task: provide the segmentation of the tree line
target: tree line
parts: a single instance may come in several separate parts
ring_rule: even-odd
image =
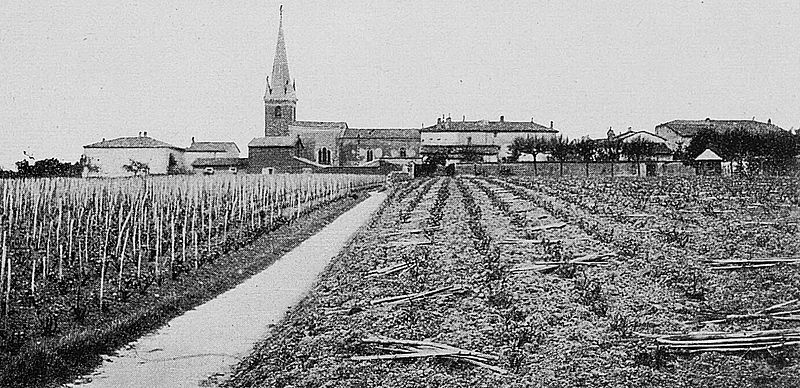
[[[15,163],[18,171],[5,170],[0,167],[0,178],[32,178],[55,177],[80,177],[86,164],[83,158],[75,163],[63,162],[55,158],[41,159],[31,163],[31,159],[26,158]]]

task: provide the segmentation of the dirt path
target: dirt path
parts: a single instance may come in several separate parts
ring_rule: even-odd
[[[71,386],[76,387],[194,387],[203,386],[205,381],[222,379],[233,365],[250,352],[256,342],[269,334],[270,327],[278,322],[289,308],[299,302],[331,259],[341,250],[359,228],[368,221],[386,197],[386,193],[373,193],[371,197],[344,214],[262,272],[233,289],[171,321],[156,332],[141,338],[123,349],[116,355],[105,358],[103,365],[90,376],[86,376]]]

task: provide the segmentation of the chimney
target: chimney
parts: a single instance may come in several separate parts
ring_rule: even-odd
[[[534,123],[534,119],[535,118],[531,117],[531,123]]]
[[[500,121],[501,123],[504,122],[504,117],[502,114],[500,117]]]
[[[446,123],[450,123],[451,122],[451,118],[448,116],[446,119]]]
[[[191,139],[191,143],[194,144],[195,143],[195,139],[194,135]]]
[[[771,124],[771,118],[769,118],[767,122],[767,124]]]
[[[441,118],[437,118],[437,125],[442,123],[440,122],[442,121]]]
[[[140,130],[138,133],[138,137],[141,137],[142,136],[142,132]]]
[[[462,118],[462,122],[465,122],[465,115],[463,115]]]
[[[144,131],[143,134],[144,137],[147,137],[148,136],[146,131]]]
[[[103,137],[101,141],[104,142],[107,140]]]
[[[550,129],[553,129],[554,123],[553,121],[550,121]]]

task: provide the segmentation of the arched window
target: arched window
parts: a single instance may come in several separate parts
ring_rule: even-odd
[[[276,106],[274,112],[274,117],[276,118],[280,118],[282,116],[281,107],[282,106]]]
[[[317,161],[318,163],[326,165],[330,165],[331,163],[331,151],[324,147],[318,150]]]
[[[406,150],[405,148],[400,148],[399,153],[399,154],[401,158],[405,158],[407,157]]]
[[[368,149],[366,155],[366,161],[369,162],[373,160],[373,151],[370,149]]]

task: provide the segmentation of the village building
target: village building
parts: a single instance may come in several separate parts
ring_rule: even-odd
[[[454,121],[450,118],[438,119],[436,125],[421,128],[420,153],[423,157],[445,153],[448,163],[462,161],[469,159],[485,162],[497,162],[508,158],[511,154],[510,146],[516,138],[530,138],[537,137],[546,140],[553,139],[558,132],[553,126],[553,122],[547,127],[532,121],[506,121],[504,116],[500,116],[499,121],[466,121],[464,116],[461,121]]]
[[[703,130],[708,129],[719,132],[725,132],[737,129],[743,129],[749,132],[762,133],[777,131],[782,131],[781,128],[772,124],[770,118],[766,123],[753,120],[714,120],[707,118],[703,120],[674,120],[660,124],[655,127],[655,134],[665,139],[672,144],[672,148],[678,150],[682,150],[686,148],[697,133]]]
[[[184,154],[184,162],[186,166],[191,166],[193,173],[203,173],[207,174],[216,173],[237,173],[241,170],[246,169],[247,160],[239,157],[240,151],[237,145],[233,142],[196,142],[193,137],[190,147],[186,148]]]
[[[310,172],[316,169],[325,167],[325,166],[303,157],[304,146],[302,140],[297,136],[267,136],[253,139],[248,145],[249,153],[247,172],[251,173],[260,174],[269,174],[292,173]]]
[[[603,139],[598,141],[601,147],[606,142],[615,142],[619,144],[639,142],[649,143],[651,146],[648,154],[642,159],[650,161],[659,161],[668,162],[674,160],[674,156],[677,146],[660,136],[647,131],[634,131],[629,128],[629,130],[618,135],[614,135],[612,130],[609,130],[607,139]],[[621,153],[620,160],[623,161],[628,160],[627,156]]]
[[[365,129],[347,128],[339,139],[340,165],[345,166],[363,166],[378,159],[400,166],[421,162],[419,151],[421,139],[419,129]]]
[[[186,166],[184,162],[184,149],[172,145],[148,136],[146,132],[141,132],[135,137],[122,137],[109,140],[103,139],[102,141],[84,146],[84,155],[88,165],[84,170],[84,177],[113,177],[132,176],[138,174],[160,174],[175,173],[185,171]]]

